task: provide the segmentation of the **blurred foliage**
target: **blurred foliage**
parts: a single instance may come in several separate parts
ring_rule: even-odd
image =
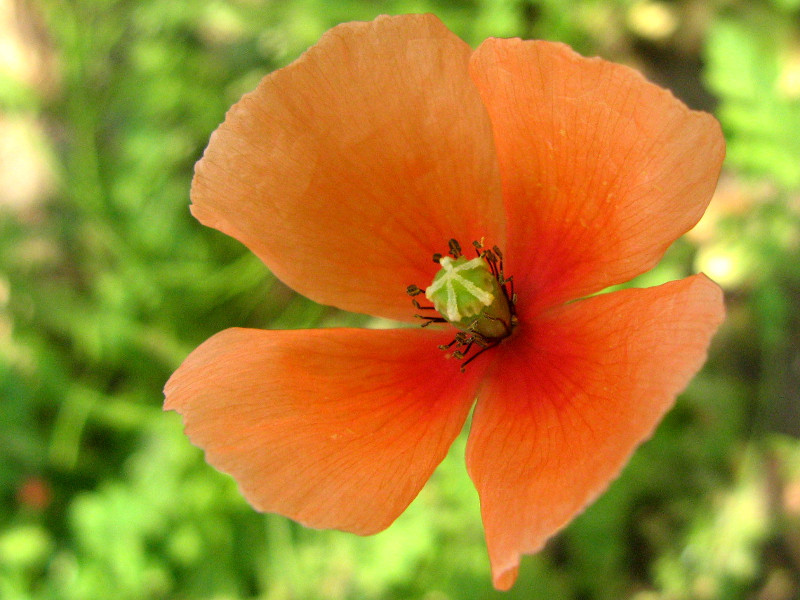
[[[800,598],[800,100],[800,1],[600,0],[226,0],[0,0],[0,599],[370,599],[415,598],[430,600],[493,598],[782,599]],[[714,343],[709,363],[607,493],[536,556],[525,559],[517,586],[506,595],[492,591],[476,496],[463,468],[463,437],[413,505],[389,530],[371,538],[307,530],[281,517],[257,514],[244,503],[231,480],[208,467],[182,434],[177,415],[161,413],[161,388],[173,369],[200,341],[229,326],[280,328],[365,322],[299,298],[274,278],[239,244],[194,222],[187,209],[192,167],[229,106],[268,72],[289,62],[338,22],[421,10],[435,13],[474,46],[487,36],[537,37],[568,42],[582,52],[632,64],[697,108],[716,111],[729,143],[726,171],[708,215],[692,233],[674,246],[658,268],[635,283],[649,285],[702,269],[724,285],[730,317]]]

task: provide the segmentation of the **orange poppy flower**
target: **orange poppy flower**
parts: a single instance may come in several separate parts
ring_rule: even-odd
[[[255,509],[283,514],[309,526],[371,534],[386,528],[409,504],[447,452],[476,401],[467,450],[467,469],[478,491],[495,586],[505,590],[514,583],[521,553],[535,552],[606,487],[704,362],[709,341],[724,317],[721,289],[701,274],[657,287],[591,295],[651,269],[673,241],[697,223],[713,193],[725,150],[719,127],[711,115],[693,111],[628,67],[579,56],[563,44],[489,38],[474,52],[432,15],[408,15],[337,26],[294,63],[271,74],[230,110],[197,166],[192,188],[192,212],[200,221],[242,241],[286,284],[319,303],[401,321],[414,321],[417,312],[406,292],[408,284],[429,284],[446,265],[456,271],[458,251],[438,265],[430,259],[453,239],[502,248],[504,274],[499,273],[498,252],[485,250],[477,266],[504,308],[504,318],[480,313],[463,323],[455,346],[453,326],[385,330],[339,329],[276,331],[229,329],[212,337],[191,354],[167,383],[165,407],[182,413],[189,439],[205,450],[207,462],[234,477]],[[438,304],[439,312],[456,322],[464,315]],[[505,326],[502,333],[485,333],[489,321]]]

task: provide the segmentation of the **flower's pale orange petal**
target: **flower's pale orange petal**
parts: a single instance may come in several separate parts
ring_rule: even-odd
[[[704,362],[710,339],[725,315],[720,288],[701,274],[654,288],[624,290],[571,303],[543,313],[538,321],[521,324],[515,336],[500,347],[486,385],[480,390],[467,449],[468,470],[478,490],[495,585],[506,590],[515,580],[520,554],[538,551],[545,541],[595,498],[618,473],[636,446],[650,436],[656,424]]]
[[[713,194],[724,154],[724,142],[717,121],[709,114],[689,110],[668,91],[653,85],[632,69],[596,58],[584,59],[562,44],[534,41],[491,39],[483,43],[473,56],[470,70],[492,119],[508,219],[507,272],[514,275],[522,310],[530,312],[589,294],[627,280],[653,267],[669,245],[698,221]]]
[[[405,15],[337,26],[293,64],[270,75],[230,110],[197,166],[192,188],[193,213],[199,220],[240,240],[256,253],[279,278],[299,292],[319,302],[353,311],[406,320],[413,314],[404,288],[409,284],[428,285],[439,267],[430,259],[434,252],[447,253],[447,240],[453,237],[466,244],[485,235],[488,243],[502,243],[504,221],[497,163],[488,116],[467,70],[471,49],[432,15]]]
[[[272,331],[229,329],[211,338],[192,353],[167,383],[165,408],[181,412],[189,439],[205,451],[207,462],[236,479],[244,496],[259,511],[280,513],[312,527],[341,529],[365,535],[387,528],[417,494],[460,431],[471,406],[480,369],[465,374],[436,347],[452,338],[452,332],[437,332],[418,329],[384,330],[328,329],[308,331]]]

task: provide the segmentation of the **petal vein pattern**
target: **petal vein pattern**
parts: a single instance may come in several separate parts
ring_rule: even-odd
[[[438,344],[444,343],[450,334],[415,329],[386,331],[345,329],[302,331],[272,331],[229,329],[209,339],[189,356],[167,384],[165,408],[181,412],[189,439],[205,450],[208,462],[235,478],[248,501],[259,510],[286,515],[312,527],[341,529],[361,534],[375,533],[387,527],[410,503],[443,457],[462,427],[471,406],[480,371],[464,374],[443,369]]]
[[[724,155],[724,140],[713,116],[690,110],[667,91],[648,82],[636,71],[598,59],[584,59],[563,44],[515,40],[486,40],[474,54],[469,68],[490,115],[499,160],[508,225],[508,271],[514,273],[516,286],[524,303],[519,310],[531,315],[549,307],[587,295],[628,280],[654,266],[672,242],[698,222],[713,194]]]
[[[536,323],[517,333],[527,339],[510,350],[500,347],[499,357],[480,392],[467,448],[467,466],[478,490],[496,586],[507,589],[514,581],[520,554],[535,552],[557,531],[607,487],[638,444],[649,437],[661,417],[704,362],[710,339],[724,316],[721,289],[701,274],[654,288],[626,290],[589,298],[544,313]]]
[[[503,244],[504,220],[497,163],[488,116],[467,70],[471,49],[430,14],[399,19],[381,18],[372,23],[349,23],[334,28],[295,63],[270,75],[230,110],[197,166],[192,189],[193,214],[204,223],[237,238],[255,252],[276,275],[295,290],[316,301],[348,310],[407,321],[413,319],[404,290],[408,282],[432,280],[437,265],[419,257],[430,257],[454,234],[470,240],[484,238]]]

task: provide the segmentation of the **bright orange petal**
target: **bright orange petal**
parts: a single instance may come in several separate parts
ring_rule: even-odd
[[[415,497],[460,431],[472,403],[480,369],[464,374],[436,348],[453,334],[415,329],[389,331],[344,329],[281,331],[230,329],[217,334],[194,351],[167,383],[165,408],[181,412],[189,439],[205,450],[207,462],[234,477],[248,501],[259,511],[280,513],[312,527],[342,529],[361,534],[375,533],[387,527]]]
[[[490,39],[478,48],[469,67],[492,119],[508,218],[507,272],[514,275],[523,310],[530,313],[628,280],[654,266],[668,246],[697,222],[713,194],[724,154],[724,142],[717,121],[709,114],[689,110],[669,92],[649,83],[634,70],[595,58],[585,59],[563,45],[546,42]]]
[[[413,314],[405,289],[408,284],[428,285],[438,268],[431,259],[434,252],[447,253],[447,240],[454,237],[467,245],[485,235],[488,243],[502,243],[503,214],[498,171],[488,116],[467,71],[471,49],[431,14],[381,18],[369,23],[348,23],[334,28],[296,62],[266,77],[259,86],[231,109],[196,168],[192,189],[193,213],[201,221],[236,238],[253,250],[279,278],[301,293],[317,301],[353,311],[407,320]]]
[[[636,446],[650,436],[659,420],[704,362],[710,339],[724,317],[721,290],[703,274],[653,288],[624,290],[568,304],[544,313],[536,323],[522,323],[516,335],[501,347],[487,384],[480,392],[466,452],[469,472],[478,490],[495,584],[500,589],[508,589],[515,580],[520,554],[538,551],[546,541],[600,493],[619,472]]]

